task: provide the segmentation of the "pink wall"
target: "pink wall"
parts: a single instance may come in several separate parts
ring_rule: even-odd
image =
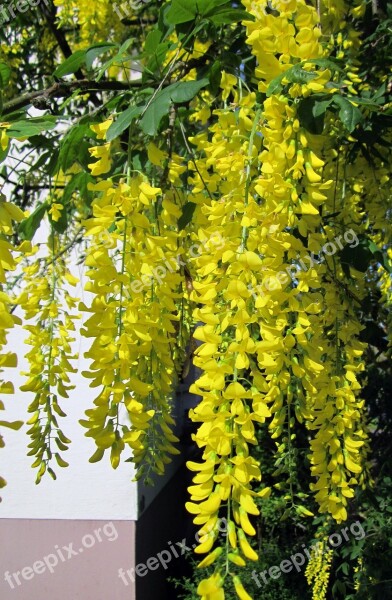
[[[0,519],[0,600],[135,600],[135,584],[130,577],[126,575],[126,570],[135,567],[135,521],[44,520]],[[121,579],[118,573],[121,567],[125,572]]]

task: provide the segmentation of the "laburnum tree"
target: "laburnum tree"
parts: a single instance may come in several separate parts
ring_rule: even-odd
[[[390,63],[392,13],[390,3],[364,0],[140,0],[118,3],[107,0],[53,0],[19,12],[3,3],[0,58],[2,195],[0,204],[1,366],[17,367],[17,357],[7,346],[7,333],[13,326],[26,329],[29,369],[23,389],[33,394],[28,416],[29,450],[39,482],[46,473],[56,479],[54,466],[67,466],[63,456],[70,442],[61,423],[75,367],[75,337],[89,337],[87,378],[92,389],[91,407],[81,422],[96,449],[90,461],[100,461],[108,452],[113,467],[131,456],[138,478],[150,481],[152,473],[161,474],[177,449],[172,412],[173,396],[189,353],[201,374],[190,388],[201,400],[190,414],[201,459],[187,463],[194,476],[187,507],[200,531],[196,553],[207,571],[196,592],[204,600],[223,600],[233,589],[241,600],[251,599],[240,571],[258,556],[251,537],[270,494],[285,498],[288,518],[311,519],[317,506],[320,535],[349,518],[358,491],[372,487],[376,475],[370,468],[383,454],[371,452],[388,429],[382,405],[377,413],[378,381],[390,379],[392,237],[389,151],[392,119]],[[315,600],[326,598],[332,553],[311,557],[307,572]],[[81,304],[71,291],[78,282],[73,269],[75,251],[83,268],[89,302]],[[310,482],[292,474],[300,445],[304,444]],[[264,466],[257,449],[271,447],[276,478],[262,477]],[[35,235],[44,222],[49,235],[45,243]],[[11,382],[2,381],[1,395],[15,393]],[[227,520],[228,536],[219,536],[219,518]],[[20,423],[0,422],[1,426],[18,428]]]

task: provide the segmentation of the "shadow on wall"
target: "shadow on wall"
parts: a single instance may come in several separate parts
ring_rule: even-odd
[[[134,577],[136,581],[136,600],[178,600],[174,586],[168,582],[168,578],[173,577],[180,578],[191,574],[190,562],[185,560],[186,549],[191,549],[195,541],[196,530],[192,523],[191,515],[185,510],[185,502],[188,494],[187,489],[191,482],[191,474],[184,464],[141,517],[136,525],[136,564]]]
[[[125,573],[123,579],[129,581],[134,578],[136,585],[136,600],[177,600],[177,592],[173,584],[167,582],[170,577],[180,578],[192,575],[192,569],[186,557],[195,546],[197,529],[192,522],[192,516],[185,510],[185,502],[190,498],[187,489],[192,482],[192,474],[185,465],[187,459],[198,460],[199,452],[191,437],[197,428],[188,417],[189,410],[198,404],[201,398],[189,392],[189,387],[200,375],[200,371],[192,365],[178,387],[175,405],[176,434],[180,439],[181,454],[175,462],[180,465],[178,469],[150,504],[147,503],[144,511],[145,499],[149,494],[145,486],[139,485],[139,508],[141,514],[136,524],[136,554],[135,573]]]

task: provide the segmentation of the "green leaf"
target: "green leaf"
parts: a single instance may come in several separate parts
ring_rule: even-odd
[[[170,8],[166,15],[166,19],[167,23],[175,25],[191,21],[196,17],[197,11],[196,2],[193,0],[173,0],[171,4]]]
[[[254,16],[244,10],[228,8],[230,9],[225,8],[220,10],[213,13],[212,16],[208,17],[210,21],[216,25],[230,24],[234,22],[237,23],[241,21],[248,20],[254,20]]]
[[[346,264],[360,272],[365,273],[369,267],[373,259],[373,254],[369,247],[369,239],[365,237],[362,237],[359,242],[358,246],[354,247],[347,246],[339,253],[342,266]]]
[[[297,64],[282,73],[271,81],[267,89],[266,93],[267,97],[269,97],[280,92],[283,88],[283,78],[290,82],[295,83],[306,84],[317,76],[317,72],[313,71],[308,71],[302,68],[305,64],[313,62],[309,60],[299,64]]]
[[[140,122],[140,126],[143,132],[147,135],[153,136],[157,134],[162,118],[169,113],[171,103],[181,103],[190,101],[201,89],[209,84],[209,80],[205,77],[204,79],[195,81],[177,82],[158,92],[145,112]]]
[[[363,116],[360,110],[356,107],[347,99],[337,94],[333,95],[333,101],[335,105],[339,108],[339,117],[342,123],[351,134],[357,125],[363,120]]]
[[[48,175],[53,176],[57,171],[58,173],[58,164],[59,150],[58,148],[54,148],[53,150],[52,148],[51,158],[49,162],[46,166],[46,171]]]
[[[330,98],[326,100],[316,100],[313,107],[312,112],[314,117],[318,117],[325,114],[326,111],[331,104],[332,102],[332,98]]]
[[[31,241],[40,225],[43,218],[48,208],[48,203],[41,203],[28,218],[24,220],[19,224],[18,229],[18,233],[22,239]]]
[[[385,96],[387,92],[387,82],[384,82],[373,95],[372,98],[373,101],[378,103],[379,104],[384,104],[385,102]]]
[[[54,76],[60,78],[66,75],[74,73],[85,63],[86,56],[87,50],[78,50],[66,59],[54,72]]]
[[[191,221],[196,208],[196,204],[192,202],[188,202],[183,206],[182,213],[182,214],[178,221],[178,225],[179,231],[183,230]]]
[[[278,93],[283,89],[283,86],[282,81],[286,73],[282,73],[271,81],[266,91],[266,96],[269,97]]]
[[[11,429],[15,431],[19,430],[23,425],[23,422],[21,421],[8,422],[6,421],[0,421],[0,427],[5,427]]]
[[[215,13],[218,6],[226,4],[228,5],[225,9],[232,9],[231,2],[228,0],[196,0],[197,9],[197,13],[203,16],[208,16]],[[242,9],[238,9],[237,12],[238,12]]]
[[[379,248],[372,240],[369,240],[368,246],[370,251],[371,251],[375,259],[384,269],[390,273],[392,273],[392,265],[386,253],[385,253],[381,250]]]
[[[318,75],[315,71],[311,72],[307,71],[297,64],[292,67],[292,68],[285,72],[285,78],[289,81],[294,83],[305,84],[312,80]]]
[[[213,63],[208,72],[208,75],[210,83],[210,88],[211,93],[215,96],[219,90],[222,77],[222,70],[223,70],[221,61],[219,59]]]
[[[301,125],[310,133],[316,135],[321,135],[324,128],[325,113],[326,109],[332,101],[332,99],[325,101],[320,101],[314,96],[310,96],[310,97],[303,99],[298,106],[298,115]]]
[[[361,98],[356,96],[347,96],[347,100],[355,104],[357,104],[365,106],[368,108],[380,109],[380,105],[379,104],[365,98]]]
[[[86,52],[85,60],[86,68],[89,70],[91,70],[94,60],[99,56],[107,52],[116,47],[116,44],[112,43],[103,42],[103,43],[96,44],[90,47]]]
[[[177,25],[194,20],[197,15],[204,16],[214,12],[219,5],[228,4],[228,0],[172,0],[170,8],[166,14],[166,23],[173,25]]]
[[[174,45],[168,42],[161,42],[158,46],[154,52],[150,57],[146,66],[143,76],[145,78],[149,77],[151,73],[155,73],[162,66],[165,61],[168,51],[174,47]]]
[[[106,70],[114,64],[122,62],[123,58],[133,41],[132,37],[126,40],[121,46],[117,54],[111,58],[105,63],[101,67],[96,78],[96,82],[100,80],[104,74]]]
[[[187,102],[193,99],[200,90],[205,87],[209,84],[209,79],[205,78],[203,79],[194,81],[178,82],[173,84],[167,88],[168,92],[170,89],[170,94],[171,98],[174,103],[180,103]]]
[[[309,59],[304,62],[307,63],[315,64],[320,67],[325,68],[327,68],[335,71],[344,72],[344,70],[337,61],[334,60],[330,58],[322,58],[318,59]]]
[[[94,60],[99,56],[107,52],[116,47],[115,43],[101,42],[93,45],[85,49],[82,49],[75,52],[70,56],[54,71],[54,75],[60,78],[66,75],[74,73],[83,65],[85,64],[88,70],[91,70]]]
[[[145,152],[136,152],[132,154],[132,168],[136,171],[143,171],[145,163],[146,163],[148,157],[147,156]]]
[[[143,132],[147,135],[153,136],[157,134],[161,120],[166,115],[167,115],[170,109],[171,101],[170,93],[167,88],[158,92],[145,112],[140,122],[140,126]]]
[[[64,204],[68,204],[73,194],[73,193],[77,192],[78,194],[84,201],[87,206],[90,206],[93,196],[92,191],[88,190],[88,183],[95,183],[95,179],[89,173],[85,172],[81,172],[76,174],[66,186],[63,191],[63,197],[62,197]]]
[[[34,170],[39,169],[47,164],[50,160],[52,156],[52,152],[51,151],[47,151],[40,155],[40,156],[37,161],[33,164],[32,163],[32,167]],[[31,141],[37,138],[34,135],[30,140],[31,144],[35,146],[36,147],[33,141]]]
[[[341,568],[342,572],[347,576],[349,575],[349,567],[348,563],[344,562],[343,564],[342,562]]]
[[[149,55],[153,54],[157,49],[161,41],[162,37],[162,32],[157,29],[155,29],[150,32],[147,37],[144,46],[144,54],[148,56]]]
[[[8,85],[10,78],[11,73],[11,69],[8,64],[1,62],[0,63],[0,85],[3,89],[4,88]]]
[[[43,131],[46,131],[54,128],[56,124],[55,119],[50,120],[49,116],[44,118],[31,118],[26,120],[13,122],[7,130],[8,137],[13,138],[19,138],[30,137],[39,134]]]
[[[130,125],[134,119],[136,119],[142,112],[142,107],[138,106],[130,106],[124,111],[119,115],[115,122],[112,123],[108,130],[106,138],[107,141],[110,142],[121,135]]]
[[[172,0],[170,8],[166,14],[166,23],[173,25],[177,25],[194,20],[198,15],[202,16],[206,16],[210,13],[214,13],[217,7],[223,4],[229,4],[227,0]]]
[[[81,149],[85,136],[90,133],[91,135],[91,130],[87,124],[78,124],[70,129],[66,134],[61,143],[60,150],[59,161],[58,165],[65,173],[74,164],[79,162],[79,158],[81,154]],[[88,146],[87,140],[84,145]]]
[[[338,594],[345,598],[347,597],[346,591],[346,587],[345,583],[339,580],[336,580],[334,584],[332,590],[332,592],[335,598],[336,598]]]

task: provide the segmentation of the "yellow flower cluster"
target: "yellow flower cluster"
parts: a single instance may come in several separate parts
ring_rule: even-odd
[[[59,8],[58,21],[61,26],[74,27],[75,31],[74,40],[71,39],[73,49],[76,50],[101,41],[107,40],[109,30],[119,40],[123,29],[121,22],[113,8],[111,0],[96,0],[92,2],[88,0],[54,0],[54,5]]]
[[[13,253],[15,249],[9,241],[10,236],[14,233],[13,221],[20,222],[23,218],[23,212],[12,203],[7,202],[3,194],[0,197],[0,348],[1,352],[0,357],[0,377],[4,368],[12,368],[17,366],[17,355],[13,352],[5,352],[3,351],[7,343],[7,332],[21,321],[11,311],[12,300],[4,289],[6,282],[6,272],[15,270],[17,264]],[[0,381],[0,394],[14,394],[14,387],[12,382],[6,381],[1,376]],[[21,423],[9,423],[0,419],[0,427],[10,427],[14,429],[21,427]],[[0,476],[0,489],[6,485],[5,480]],[[0,435],[0,448],[4,447],[4,441],[2,435]],[[0,411],[4,411],[4,403],[0,399]]]
[[[331,564],[333,559],[333,550],[328,548],[327,547],[327,540],[325,539],[317,544],[312,550],[310,559],[305,572],[305,575],[309,584],[312,585],[312,600],[325,600],[327,592],[330,575]]]
[[[100,391],[83,424],[88,430],[87,435],[94,439],[98,449],[91,461],[99,460],[106,449],[111,449],[111,463],[116,468],[126,443],[132,450],[134,462],[138,465],[137,477],[146,476],[152,471],[163,474],[165,463],[169,462],[168,454],[176,454],[179,450],[172,444],[178,441],[172,430],[172,399],[177,379],[178,346],[186,344],[187,334],[183,321],[183,279],[177,257],[180,253],[177,221],[181,213],[172,196],[153,186],[141,175],[133,175],[129,172],[127,178],[115,185],[111,179],[104,179],[91,187],[98,194],[92,205],[93,216],[85,221],[86,235],[90,240],[86,260],[88,282],[85,289],[93,295],[91,306],[81,305],[81,309],[91,314],[82,330],[85,336],[93,338],[93,342],[86,356],[92,360],[89,372],[84,375],[92,380],[91,387],[99,387]],[[109,156],[111,144],[104,144],[102,153],[94,150],[94,156]],[[99,125],[96,132],[102,140],[110,122]],[[107,165],[101,169],[91,165],[93,175],[101,174],[107,170]],[[153,160],[159,160],[159,149],[149,148]],[[126,409],[123,415],[120,410],[123,405]]]
[[[353,570],[355,575],[354,574],[355,580],[354,587],[355,591],[359,591],[361,586],[361,576],[363,572],[363,561],[362,557],[357,558],[357,563]]]
[[[212,550],[218,535],[218,514],[228,514],[230,551],[240,549],[245,558],[257,558],[245,537],[256,533],[247,515],[259,513],[252,497],[257,496],[252,483],[261,479],[260,467],[249,454],[249,444],[256,443],[253,423],[273,416],[269,426],[272,437],[290,439],[295,415],[314,436],[310,443],[312,471],[317,480],[313,487],[322,512],[331,514],[337,522],[347,519],[347,502],[361,477],[366,432],[361,428],[363,407],[357,375],[364,369],[361,358],[365,347],[358,339],[361,328],[347,295],[363,282],[362,274],[354,273],[353,282],[341,283],[345,278],[333,255],[306,267],[310,253],[317,255],[354,222],[357,232],[362,232],[361,196],[355,195],[354,182],[336,179],[337,156],[328,137],[335,136],[335,123],[331,117],[322,136],[311,134],[300,124],[299,103],[313,93],[333,94],[336,90],[333,73],[318,60],[325,54],[320,39],[319,17],[315,8],[302,0],[271,2],[275,11],[267,10],[267,2],[243,2],[255,20],[246,22],[249,43],[257,59],[256,74],[261,92],[268,92],[261,112],[257,109],[255,94],[244,94],[235,76],[223,73],[221,85],[226,100],[233,95],[231,107],[213,111],[216,122],[190,140],[199,154],[195,165],[190,164],[192,192],[190,199],[197,205],[195,238],[206,250],[193,261],[195,321],[201,323],[194,336],[200,343],[193,362],[204,372],[191,389],[203,398],[190,417],[201,424],[194,438],[203,453],[203,464],[189,463],[189,468],[196,473],[188,507],[200,529],[202,540],[195,552],[210,553],[200,564],[219,564],[213,576],[199,585],[199,594],[204,597],[222,597],[222,574],[219,547]],[[325,215],[337,215],[337,197],[342,205],[338,219],[325,226]],[[216,234],[224,241],[219,247],[204,244]],[[234,564],[240,564],[242,557],[232,553]],[[286,452],[286,442],[278,445],[278,452]]]
[[[188,467],[195,472],[194,485],[190,487],[191,502],[187,503],[188,510],[195,515],[194,522],[200,526],[200,543],[195,553],[210,553],[199,565],[211,564],[221,555],[211,550],[218,535],[218,514],[225,514],[228,524],[228,545],[225,549],[227,565],[245,565],[244,558],[257,561],[257,555],[246,538],[256,534],[249,516],[260,514],[253,498],[269,496],[269,487],[254,492],[252,484],[261,480],[261,472],[256,460],[250,455],[249,444],[256,444],[255,423],[263,423],[270,413],[264,394],[266,390],[259,366],[264,351],[257,340],[259,327],[249,286],[258,286],[260,272],[259,241],[262,212],[251,192],[251,180],[257,169],[261,139],[257,132],[260,126],[260,111],[255,110],[255,94],[242,95],[235,91],[236,114],[231,108],[213,111],[218,121],[210,127],[211,139],[207,133],[201,133],[192,140],[205,157],[197,160],[197,169],[192,165],[193,201],[198,204],[196,242],[205,249],[191,262],[194,279],[192,299],[198,307],[194,312],[194,321],[201,323],[193,336],[201,343],[195,353],[194,363],[204,374],[191,386],[191,391],[200,395],[203,401],[191,412],[191,420],[202,423],[194,437],[198,446],[203,449],[203,463],[188,462]],[[218,568],[214,575],[200,584],[199,595],[210,598],[224,597],[221,587],[221,572]],[[234,585],[241,598],[248,597],[239,580],[235,578]],[[223,90],[237,81],[233,79],[222,82]],[[215,586],[220,591],[216,593],[203,591]],[[223,242],[219,244],[211,242],[217,238]]]
[[[37,471],[37,484],[47,471],[54,480],[56,476],[51,466],[53,457],[61,468],[69,465],[62,457],[61,452],[67,451],[70,441],[59,426],[58,417],[66,417],[59,403],[59,398],[69,398],[68,392],[75,387],[71,382],[70,375],[76,371],[70,362],[75,358],[72,348],[72,334],[75,330],[74,320],[78,317],[72,315],[78,300],[67,291],[79,282],[68,269],[63,250],[66,241],[52,231],[47,242],[48,256],[24,267],[23,288],[17,300],[17,304],[24,312],[24,321],[33,321],[23,326],[29,333],[25,343],[32,347],[26,355],[29,363],[29,371],[23,374],[29,377],[20,390],[34,393],[34,398],[28,409],[32,415],[27,423],[31,426],[28,432],[31,438],[29,456],[36,457],[32,465]],[[30,254],[35,254],[39,248],[35,247]]]
[[[247,42],[251,45],[253,54],[257,57],[258,65],[256,69],[256,75],[259,80],[259,91],[266,91],[270,82],[274,79],[287,71],[295,63],[299,63],[320,58],[323,54],[323,49],[319,41],[321,34],[318,14],[314,7],[301,0],[272,0],[271,6],[279,12],[268,12],[268,2],[263,1],[255,2],[248,0],[243,0],[243,4],[250,14],[254,16],[256,20],[245,22],[248,34]],[[317,78],[303,86],[303,91],[308,88],[314,91],[320,91],[323,86],[319,87],[320,83],[318,77],[323,77],[322,71]]]
[[[318,17],[315,9],[301,1],[283,5],[278,16],[261,11],[254,22],[247,24],[253,51],[263,66],[261,89],[267,89],[273,78],[283,73],[282,83],[291,83],[285,96],[272,94],[263,105],[268,126],[263,128],[265,151],[262,155],[264,175],[255,188],[271,205],[271,212],[280,216],[275,230],[283,232],[287,224],[298,228],[300,235],[308,238],[307,249],[293,236],[286,236],[288,258],[293,256],[292,251],[305,262],[308,252],[318,254],[325,243],[330,243],[339,231],[345,231],[354,214],[349,205],[341,212],[339,224],[321,228],[321,205],[324,214],[336,214],[336,197],[342,190],[333,187],[337,158],[329,153],[327,144],[302,128],[297,115],[299,99],[307,97],[309,91],[327,94],[335,91],[329,69],[317,69],[317,58],[323,54],[319,39]],[[366,436],[360,428],[362,403],[357,397],[360,387],[354,374],[364,369],[360,360],[364,347],[358,340],[360,326],[352,308],[339,287],[343,274],[338,271],[333,257],[323,263],[295,275],[299,283],[292,292],[289,329],[286,333],[288,357],[286,381],[299,398],[305,397],[305,403],[297,405],[296,416],[307,421],[309,429],[318,431],[311,445],[312,472],[318,480],[314,487],[321,512],[330,512],[338,522],[346,518],[347,498],[353,495],[351,486],[358,482],[353,475],[362,471],[359,450]],[[302,76],[309,82],[300,84],[288,76],[291,64],[298,65],[298,60],[303,63]],[[277,412],[271,427],[278,427],[277,434],[281,434],[286,412],[280,397]],[[279,28],[280,36],[271,37],[271,44],[262,45],[259,31],[261,27],[262,40],[273,27]],[[282,377],[276,381],[280,393],[286,388]],[[272,364],[270,380],[276,379],[276,366]],[[301,386],[305,394],[298,392]]]

